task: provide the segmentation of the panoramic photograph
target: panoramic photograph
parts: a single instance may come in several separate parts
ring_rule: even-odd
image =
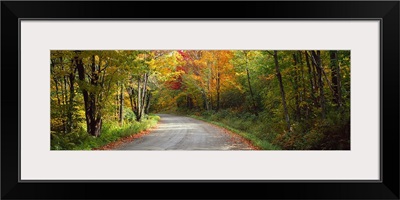
[[[351,55],[349,50],[181,50],[50,50],[50,150],[117,150],[121,151],[142,150],[190,150],[207,150],[211,151],[232,150],[350,150],[350,71]]]

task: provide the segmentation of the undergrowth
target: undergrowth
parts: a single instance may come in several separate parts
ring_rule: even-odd
[[[233,110],[220,110],[219,112],[211,111],[199,111],[195,112],[191,111],[179,110],[176,114],[183,114],[215,124],[236,133],[249,140],[256,146],[264,150],[350,150],[350,118],[348,114],[340,114],[328,113],[326,119],[309,119],[302,121],[292,121],[290,131],[287,131],[284,121],[268,112],[261,112],[258,117],[251,113],[245,112],[237,112]]]
[[[140,122],[130,120],[124,124],[120,125],[115,122],[105,122],[102,127],[101,134],[99,137],[90,136],[83,127],[75,130],[68,134],[56,133],[51,133],[51,150],[90,150],[94,148],[98,148],[103,146],[109,143],[116,141],[121,138],[129,136],[140,132],[152,127],[156,125],[160,118],[159,116],[153,115],[149,115]]]

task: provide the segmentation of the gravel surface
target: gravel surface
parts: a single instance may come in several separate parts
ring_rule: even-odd
[[[223,128],[217,127],[206,122],[188,117],[165,114],[158,114],[161,118],[158,128],[151,131],[151,133],[135,140],[133,142],[122,145],[116,150],[252,150],[252,148],[241,140],[234,137],[230,134],[225,132]]]

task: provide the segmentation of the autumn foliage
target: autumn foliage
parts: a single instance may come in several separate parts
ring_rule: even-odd
[[[64,138],[85,134],[95,137],[102,137],[105,127],[116,124],[122,128],[128,124],[146,122],[150,113],[171,112],[198,116],[211,121],[215,121],[244,132],[257,148],[268,148],[267,143],[283,149],[350,149],[350,51],[295,50],[291,51],[256,50],[126,50],[88,51],[54,50],[50,54],[51,90],[50,96],[51,104],[51,128],[52,148],[56,146],[55,140],[60,141]]]

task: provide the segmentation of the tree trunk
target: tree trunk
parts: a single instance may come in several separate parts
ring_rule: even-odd
[[[117,92],[115,96],[115,105],[114,116],[115,120],[118,120],[119,112],[119,95],[120,97],[119,92],[117,89]],[[117,82],[117,87],[119,87],[118,83]]]
[[[320,103],[322,111],[321,112],[323,120],[326,116],[326,104],[325,100],[323,84],[322,77],[323,70],[322,65],[320,54],[320,51],[314,52],[316,51],[312,51],[312,54],[315,61],[315,65],[317,70],[318,78],[318,82],[320,94]]]
[[[341,107],[341,90],[340,73],[340,69],[338,64],[338,60],[337,51],[330,51],[331,67],[331,74],[333,93],[333,102],[339,107]]]
[[[141,117],[143,117],[145,112],[146,105],[147,91],[148,75],[148,73],[145,73],[144,76],[144,80],[142,94],[142,99],[141,103],[142,101],[141,112],[140,110],[141,114]]]
[[[203,88],[201,91],[201,92],[203,100],[203,105],[204,109],[208,111],[209,109],[209,105],[206,93],[205,92]]]
[[[59,84],[58,78],[55,76],[57,76],[54,71],[55,69],[55,61],[53,60],[51,60],[51,72],[53,76],[53,80],[55,84],[56,97],[57,99],[58,107],[61,108],[62,106],[60,97],[59,92],[58,86]],[[63,117],[63,112],[64,111],[60,110],[61,111],[61,115],[59,116]]]
[[[149,114],[150,108],[150,102],[152,95],[153,94],[149,91],[147,91],[146,106],[145,110],[145,114]]]
[[[135,113],[136,116],[137,105],[136,104],[136,98],[134,97],[135,93],[134,95],[134,89],[132,87],[128,87],[127,90],[128,94],[131,107],[132,111]]]
[[[58,85],[58,78],[57,80],[54,76],[53,79],[55,83],[56,95],[57,101],[59,106],[61,107],[61,101],[59,96]]]
[[[313,78],[312,65],[311,67],[309,55],[306,50],[304,53],[305,53],[306,58],[306,62],[308,70],[309,77],[310,83],[310,94],[311,98],[315,105],[317,105],[317,104],[315,96],[315,88]]]
[[[319,86],[317,82],[317,74],[316,70],[317,66],[314,64],[312,64],[311,67],[312,68],[313,80],[314,89],[315,93],[319,91]],[[310,56],[309,55],[309,58],[312,59],[314,58],[310,58]],[[315,62],[310,62],[313,63]],[[312,52],[311,50],[310,52]]]
[[[67,125],[67,132],[71,132],[71,131],[73,127],[73,108],[74,104],[73,103],[75,95],[74,85],[75,83],[75,70],[69,74],[69,78],[70,84],[69,82],[70,88],[69,87],[70,92],[69,99],[67,117],[68,120]]]
[[[273,55],[275,63],[276,75],[278,79],[280,87],[281,96],[282,98],[282,102],[284,110],[285,119],[287,124],[287,129],[290,133],[290,120],[286,103],[284,88],[283,86],[281,73],[280,72],[278,60],[277,51],[275,50]]]
[[[136,121],[140,122],[145,113],[146,105],[147,93],[148,73],[144,73],[146,74],[143,74],[143,81],[142,79],[142,75],[138,76],[138,81],[137,83],[138,87],[137,92],[136,102],[135,106],[132,106],[133,110],[136,116]],[[132,100],[133,98],[134,97],[130,96],[131,102],[132,105]],[[130,92],[130,95],[134,95],[133,94],[133,92]]]
[[[217,87],[216,85],[217,93],[217,102],[216,111],[218,112],[220,108],[220,73],[218,70],[217,75]]]
[[[64,133],[68,133],[67,130],[67,121],[66,116],[68,116],[67,113],[68,112],[67,109],[68,104],[67,103],[67,92],[66,79],[65,75],[62,75],[62,77],[60,77],[61,81],[61,86],[60,84],[61,89],[62,105],[63,105],[62,110],[62,117],[63,131]],[[65,69],[64,68],[63,59],[61,56],[59,59],[61,65],[61,69],[63,73]]]
[[[120,125],[123,125],[123,111],[124,95],[124,86],[122,83],[121,86],[119,100],[119,121]]]
[[[134,110],[135,116],[136,114],[136,119],[137,121],[141,121],[141,104],[142,106],[141,99],[141,89],[140,85],[141,81],[141,76],[138,76],[138,93],[136,106],[136,110]]]
[[[300,65],[301,79],[301,84],[302,90],[300,92],[300,104],[305,101],[306,101],[306,93],[307,89],[306,88],[306,84],[304,72],[304,68],[303,55],[301,51],[297,51],[298,59]],[[304,116],[307,120],[309,115],[309,111],[308,107],[301,106],[300,109],[301,111],[304,110]]]
[[[298,58],[298,60],[300,64],[301,79],[302,93],[300,96],[300,100],[301,102],[305,100],[306,89],[306,85],[304,75],[304,68],[303,57],[301,51],[299,51],[297,52]]]
[[[208,78],[207,82],[208,80],[208,109],[206,110],[211,110],[213,109],[212,100],[211,86],[212,74],[212,67],[210,63],[211,62],[208,62],[208,66],[209,70]]]
[[[297,120],[299,120],[301,115],[300,106],[299,81],[298,64],[298,60],[296,54],[297,53],[293,53],[293,58],[294,70],[295,68],[293,79],[294,79],[293,83],[293,87],[295,95],[295,107],[296,105],[295,118]]]
[[[188,94],[186,96],[186,106],[188,109],[192,109],[194,107],[193,102],[193,101],[192,97]]]
[[[84,98],[85,116],[87,127],[87,131],[90,135],[90,121],[91,119],[89,115],[90,111],[89,106],[89,96],[88,92],[84,87],[80,87]],[[76,66],[78,70],[78,77],[80,81],[84,82],[85,80],[85,69],[82,62],[82,59],[80,58],[75,57]]]
[[[59,97],[58,86],[58,78],[57,80],[56,75],[54,71],[55,69],[55,61],[53,60],[51,60],[51,72],[53,76],[53,80],[55,84],[56,93],[56,97],[58,101],[58,105],[61,106],[61,102]]]
[[[100,136],[101,131],[102,121],[100,112],[97,107],[96,102],[96,96],[94,92],[89,92],[84,88],[86,87],[80,87],[84,98],[85,114],[87,129],[88,134],[89,134],[96,137]],[[91,86],[97,86],[98,80],[98,76],[96,71],[95,60],[95,56],[93,56],[92,61],[90,81]],[[85,69],[81,59],[76,58],[75,57],[76,62],[76,66],[78,70],[78,76],[80,81],[82,82],[86,82],[85,79]]]
[[[243,51],[244,55],[245,53],[246,63],[246,68],[247,80],[248,84],[251,97],[252,103],[253,104],[252,107],[253,107],[252,109],[255,115],[258,116],[257,106],[256,102],[254,98],[253,91],[251,85],[249,70],[248,66],[248,62],[247,51]]]

